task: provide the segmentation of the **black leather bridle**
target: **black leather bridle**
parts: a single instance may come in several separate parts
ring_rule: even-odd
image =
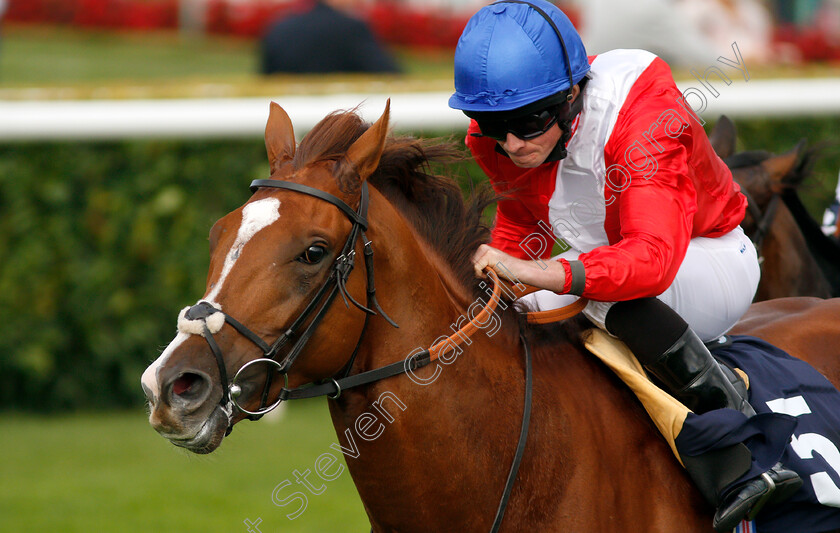
[[[341,252],[334,262],[328,278],[288,329],[270,345],[236,319],[206,301],[201,301],[186,311],[185,319],[202,321],[203,334],[217,361],[223,392],[220,405],[229,418],[226,435],[232,432],[235,409],[242,412],[255,421],[285,400],[308,398],[325,395],[336,400],[343,390],[363,385],[421,368],[431,363],[430,349],[426,349],[409,358],[372,370],[353,375],[349,375],[363,338],[370,316],[379,314],[394,327],[399,327],[382,309],[375,296],[372,244],[363,233],[368,228],[367,213],[369,199],[367,182],[362,182],[359,208],[355,211],[339,198],[318,189],[300,184],[270,179],[259,179],[251,182],[252,193],[262,187],[292,190],[324,200],[337,207],[349,218],[353,225]],[[336,377],[292,389],[288,388],[288,372],[321,321],[339,292],[349,308],[349,301],[366,313],[363,327],[351,357]],[[222,352],[207,325],[207,317],[221,312],[226,322],[263,351],[263,357],[247,362],[229,382]],[[524,453],[529,429],[532,392],[532,373],[530,349],[524,335],[520,335],[525,352],[525,390],[524,409],[518,442],[490,533],[495,533],[500,529]],[[242,391],[237,382],[244,369],[259,363],[265,363],[274,367],[274,371],[283,375],[286,382],[275,402],[268,406],[268,398],[274,374],[270,367],[267,373],[259,407],[256,411],[248,411],[236,402]],[[360,236],[364,244],[364,261],[367,273],[367,306],[360,304],[347,292],[346,283],[354,264],[356,241]],[[281,361],[277,360],[281,349],[294,339],[294,343]],[[305,321],[314,313],[314,317],[302,331]]]
[[[343,389],[363,383],[343,383],[334,377],[325,383],[293,389],[288,388],[287,374],[323,319],[335,298],[340,293],[347,307],[351,303],[367,314],[362,332],[351,357],[339,375],[346,379],[358,351],[369,316],[379,314],[394,327],[399,327],[382,309],[376,298],[375,292],[372,244],[365,235],[369,198],[367,182],[362,183],[359,208],[355,211],[340,199],[326,192],[301,184],[271,179],[258,179],[251,183],[252,193],[263,187],[289,190],[316,197],[337,207],[351,221],[352,226],[341,252],[335,260],[328,278],[293,322],[273,343],[268,344],[259,336],[233,317],[206,301],[200,301],[185,312],[185,319],[202,321],[203,335],[215,357],[218,366],[223,392],[220,404],[228,416],[228,435],[232,429],[232,422],[236,409],[247,414],[249,419],[256,420],[287,399],[328,395],[336,399]],[[206,319],[216,313],[222,313],[226,322],[263,351],[262,357],[248,362],[239,369],[233,379],[229,380],[221,349],[207,326]],[[237,382],[245,369],[260,363],[275,367],[267,373],[259,407],[256,411],[250,411],[236,402],[242,390]],[[363,305],[354,299],[346,287],[347,280],[355,264],[355,246],[360,236],[364,244],[364,260],[367,273],[367,305]],[[268,406],[268,397],[275,372],[284,376],[286,383],[276,401]],[[424,358],[416,358],[416,368],[423,366]],[[283,358],[279,360],[280,352],[291,343]],[[405,368],[401,360],[400,369]]]
[[[773,193],[766,209],[762,212],[753,196],[748,192],[744,186],[740,186],[741,192],[747,199],[747,209],[753,219],[756,227],[754,231],[748,236],[755,246],[758,256],[759,264],[763,264],[763,257],[761,249],[764,240],[768,233],[776,215],[781,195],[778,193]]]

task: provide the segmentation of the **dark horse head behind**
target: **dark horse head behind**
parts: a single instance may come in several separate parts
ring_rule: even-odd
[[[762,279],[756,295],[756,301],[793,296],[814,296],[824,298],[840,295],[840,245],[822,233],[818,223],[808,214],[796,190],[811,173],[819,149],[806,149],[804,140],[786,154],[777,155],[764,151],[735,152],[736,131],[733,122],[723,115],[709,137],[715,150],[731,169],[733,176],[749,199],[750,205],[742,225],[757,247],[762,258]]]

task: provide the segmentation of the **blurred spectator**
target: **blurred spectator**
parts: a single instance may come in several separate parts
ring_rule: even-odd
[[[695,66],[707,64],[719,55],[719,51],[712,48],[710,42],[693,24],[691,20],[679,7],[677,3],[669,0],[639,0],[632,2],[621,0],[583,0],[579,2],[581,12],[582,34],[588,53],[597,54],[614,49],[633,48],[648,50],[658,55],[672,65]]]
[[[777,43],[789,46],[796,52],[794,59],[805,61],[840,61],[840,0],[795,0],[788,3],[775,4],[775,13],[779,23],[775,36]]]
[[[7,0],[0,0],[0,49],[2,49],[2,19],[7,6]]]
[[[618,48],[641,48],[655,53],[673,65],[695,67],[713,63],[721,55],[731,56],[731,43],[736,40],[745,62],[767,60],[772,34],[771,14],[759,0],[638,0],[630,3],[620,0],[586,0],[580,2],[584,41],[589,52],[595,54]]]
[[[687,14],[693,26],[708,39],[716,52],[731,58],[731,46],[733,41],[737,43],[740,53],[747,64],[766,63],[773,59],[772,52],[773,23],[771,13],[767,5],[759,0],[680,0],[678,3],[682,11]]]
[[[346,14],[354,2],[346,0],[303,0],[295,10],[270,26],[261,43],[261,69],[263,74],[282,73],[372,72],[399,72],[399,68],[391,56],[379,45],[369,27],[363,21]]]
[[[808,25],[814,18],[814,14],[818,9],[823,0],[772,0],[773,7],[779,21],[782,22],[793,23],[799,25]]]

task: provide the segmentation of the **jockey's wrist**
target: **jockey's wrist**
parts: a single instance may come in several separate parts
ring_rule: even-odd
[[[566,281],[566,274],[562,264],[556,261],[527,261],[523,260],[524,263],[519,280],[529,285],[559,293],[563,292]]]

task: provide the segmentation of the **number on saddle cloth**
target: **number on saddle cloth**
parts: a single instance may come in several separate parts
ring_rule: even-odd
[[[776,508],[766,508],[755,520],[756,529],[763,533],[776,533],[795,531],[826,531],[840,528],[840,392],[810,365],[757,338],[744,336],[733,336],[733,344],[712,350],[715,357],[732,367],[742,369],[750,378],[750,402],[758,414],[745,422],[742,414],[731,410],[720,410],[698,415],[690,413],[677,440],[679,452],[695,455],[700,447],[721,438],[741,439],[753,452],[753,467],[742,479],[756,476],[779,461],[799,474],[804,482],[802,489]],[[786,444],[780,457],[777,446],[779,442]]]

